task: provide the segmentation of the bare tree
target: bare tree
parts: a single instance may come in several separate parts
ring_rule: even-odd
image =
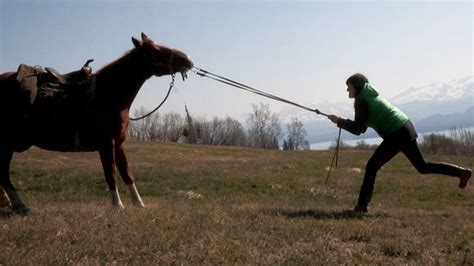
[[[291,150],[308,150],[310,149],[308,141],[305,140],[307,133],[304,128],[303,123],[300,121],[295,117],[293,117],[291,121],[291,123],[287,124],[288,135],[286,140],[284,142],[284,149]]]
[[[131,139],[143,141],[154,140],[158,138],[158,133],[157,131],[159,127],[160,122],[159,121],[160,118],[158,113],[156,113],[137,121],[130,121],[129,128],[129,136]],[[134,117],[139,117],[144,115],[150,112],[142,107],[139,109],[134,111]]]
[[[246,146],[246,136],[245,131],[242,125],[238,121],[228,117],[225,119],[220,119],[216,118],[211,122],[212,142],[213,145],[238,146]]]
[[[174,112],[171,112],[164,114],[162,119],[158,130],[159,134],[159,141],[166,141],[177,142],[182,135],[186,125],[185,119],[179,114]]]
[[[247,121],[248,129],[249,146],[256,147],[272,149],[279,149],[278,142],[282,134],[281,129],[280,122],[277,114],[271,112],[268,105],[261,103],[258,105],[252,105],[253,109],[253,113],[249,117]]]
[[[229,117],[222,119],[215,117],[212,121],[208,121],[204,119],[194,119],[194,126],[199,129],[199,143],[209,145],[241,146],[246,146],[246,134],[244,129],[240,122]]]
[[[229,117],[227,117],[224,121],[224,128],[223,137],[224,143],[223,141],[222,145],[235,146],[246,146],[247,144],[246,138],[247,138],[245,131],[243,127],[240,122],[236,120]]]

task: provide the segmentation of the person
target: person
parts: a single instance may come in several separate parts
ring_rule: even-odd
[[[381,96],[374,87],[363,74],[357,73],[348,78],[346,82],[349,98],[355,98],[354,105],[355,115],[354,120],[346,119],[333,114],[329,115],[328,118],[339,127],[348,131],[353,134],[358,135],[365,132],[368,127],[373,128],[383,140],[366,164],[364,179],[361,187],[357,204],[354,209],[355,212],[366,213],[368,205],[372,197],[376,175],[379,169],[401,151],[409,160],[420,174],[427,174],[434,173],[457,177],[459,178],[459,188],[464,189],[466,186],[471,176],[471,170],[454,165],[445,163],[434,163],[426,161],[416,141],[417,133],[413,125],[408,116]]]

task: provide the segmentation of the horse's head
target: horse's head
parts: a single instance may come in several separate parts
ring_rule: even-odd
[[[146,35],[143,33],[141,34],[142,42],[132,37],[132,41],[136,48],[143,57],[145,64],[150,68],[153,75],[158,76],[168,75],[173,74],[178,72],[182,74],[183,80],[187,77],[186,72],[192,68],[193,64],[188,55],[178,50],[174,49],[161,45],[157,44]]]

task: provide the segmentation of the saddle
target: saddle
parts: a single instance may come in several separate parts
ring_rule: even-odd
[[[85,98],[91,99],[93,96],[92,68],[88,65],[94,60],[90,58],[79,70],[64,74],[60,74],[55,68],[36,66],[32,67],[24,64],[20,65],[17,71],[17,80],[24,100],[23,104],[31,106],[35,103],[42,103],[60,105],[66,105],[75,102],[81,101]]]
[[[64,84],[74,84],[81,83],[87,80],[91,76],[92,72],[92,68],[90,66],[89,68],[89,63],[93,62],[95,60],[91,59],[88,59],[81,69],[76,71],[71,72],[66,74],[61,74],[56,70],[53,68],[49,67],[45,67],[46,72],[50,75],[51,78],[56,79],[59,83]]]

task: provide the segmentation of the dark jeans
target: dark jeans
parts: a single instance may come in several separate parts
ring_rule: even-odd
[[[425,160],[421,151],[416,141],[416,132],[411,122],[409,120],[403,127],[386,137],[369,160],[367,164],[363,183],[359,194],[358,205],[363,206],[367,206],[371,199],[377,172],[382,166],[393,158],[401,150],[420,174],[428,174],[433,173],[459,177],[462,173],[460,168],[454,165],[443,163],[432,163]]]

